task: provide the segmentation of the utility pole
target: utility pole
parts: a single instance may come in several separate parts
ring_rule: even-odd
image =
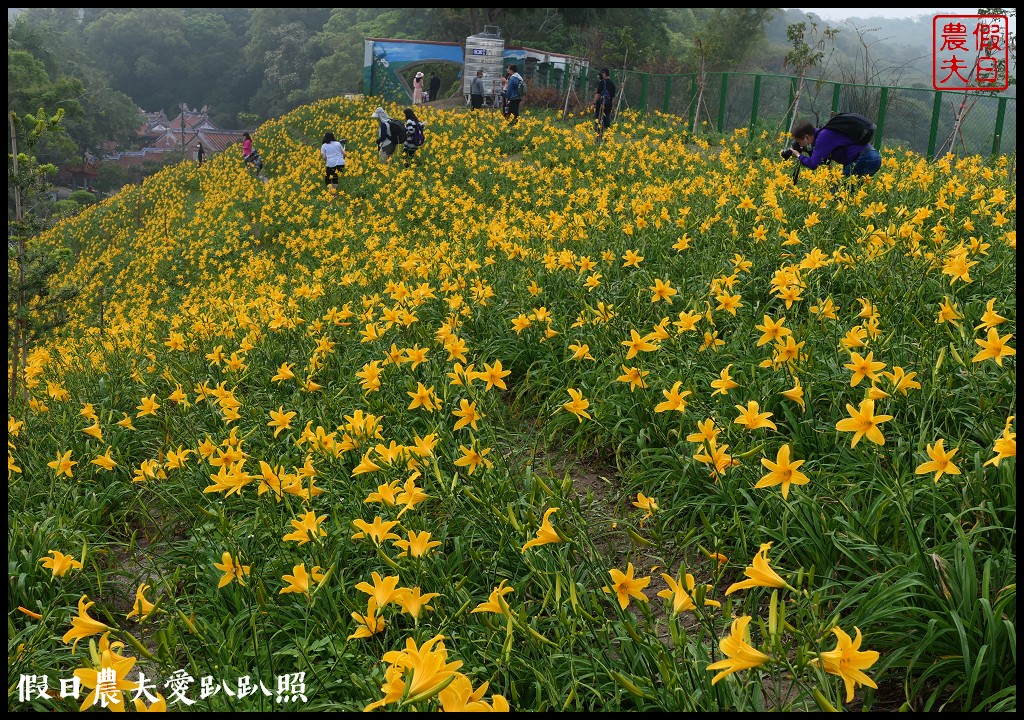
[[[181,121],[181,136],[180,140],[181,144],[181,150],[182,160],[184,160],[186,151],[185,138],[186,125],[185,114],[187,110],[187,105],[182,101],[179,105]]]

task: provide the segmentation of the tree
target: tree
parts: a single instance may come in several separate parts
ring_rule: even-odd
[[[364,38],[400,35],[394,31],[393,23],[401,17],[401,13],[390,9],[362,8],[336,8],[315,38],[322,56],[314,66],[309,85],[310,96],[316,98],[334,97],[344,93],[358,93],[362,91],[363,81],[363,66]]]
[[[665,27],[670,39],[670,53],[659,52],[663,64],[670,64],[674,61],[677,65],[673,70],[697,71],[703,64],[710,72],[743,68],[756,49],[765,44],[766,34],[765,27],[779,9],[775,8],[669,8],[665,15]]]
[[[62,110],[49,117],[41,107],[35,115],[9,113],[10,144],[9,163],[9,236],[8,245],[9,355],[11,362],[9,397],[18,397],[20,378],[24,377],[25,361],[31,345],[45,333],[65,322],[64,305],[79,294],[77,287],[65,285],[53,290],[50,283],[58,278],[63,264],[70,259],[70,250],[54,251],[34,242],[44,226],[49,203],[47,177],[57,172],[55,165],[39,163],[34,154],[35,149],[48,134],[59,132],[63,114]]]
[[[558,11],[566,24],[571,44],[570,54],[579,54],[590,58],[592,65],[615,67],[621,68],[628,62],[629,67],[644,68],[658,60],[669,44],[669,36],[666,27],[666,10],[659,8],[583,8],[579,9],[559,8]],[[547,42],[547,38],[540,38],[538,44]]]
[[[705,48],[700,38],[696,38],[694,45],[694,54],[699,60],[699,68],[696,74],[698,93],[694,102],[692,115],[693,119],[691,125],[694,135],[701,125],[701,113],[703,112],[706,118],[705,122],[711,125],[713,130],[713,120],[704,98],[707,80],[706,61],[714,48]]]
[[[76,190],[70,194],[69,199],[73,201],[81,207],[94,204],[98,201],[95,194],[86,190]]]
[[[773,8],[713,8],[697,33],[703,43],[711,48],[707,59],[717,71],[726,71],[742,68],[759,43],[763,42],[765,35],[764,27],[777,9]]]
[[[880,37],[876,35],[882,28],[859,24],[852,19],[848,19],[843,23],[852,32],[844,32],[836,41],[835,70],[834,75],[842,82],[854,85],[905,85],[904,73],[913,71],[913,63],[924,57],[931,57],[930,49],[920,49],[908,56],[898,57],[889,54],[885,45],[888,38]],[[886,28],[891,34],[893,30]]]
[[[127,11],[109,12],[87,24],[85,32],[88,50],[97,63],[106,68],[112,87],[130,96],[138,106],[148,110],[171,109],[188,96],[190,89],[190,76],[185,70],[193,50],[188,41],[186,20],[181,11],[162,8],[134,8]]]
[[[246,29],[251,12],[246,9],[201,9],[185,9],[186,35],[191,49],[183,69],[187,78],[188,92],[181,98],[195,107],[209,105],[211,117],[220,127],[235,128],[237,113],[248,110],[253,91],[260,81],[259,74],[246,64],[244,54]]]
[[[84,111],[76,97],[82,94],[81,84],[63,75],[58,82],[52,82],[43,63],[24,50],[8,50],[8,111],[16,113],[20,116],[29,113],[38,107],[51,116],[61,109],[63,118],[70,114],[79,118]],[[53,132],[41,137],[35,152],[45,162],[60,163],[76,155],[76,145],[67,135],[61,125]]]
[[[95,188],[101,192],[107,192],[120,190],[125,185],[133,180],[131,173],[125,168],[118,164],[113,162],[103,162],[99,165]]]
[[[330,9],[320,8],[264,8],[254,10],[249,21],[249,40],[244,53],[248,64],[261,75],[249,109],[266,118],[282,114],[311,99],[308,89],[314,65],[324,54],[316,38],[330,16]]]
[[[53,16],[39,8],[20,15],[9,31],[8,70],[8,110],[24,115],[41,106],[50,116],[60,108],[64,110],[64,118],[59,132],[48,135],[37,149],[37,155],[42,161],[60,163],[74,157],[83,158],[88,151],[109,140],[131,141],[139,123],[137,106],[126,94],[112,90],[103,74],[94,67],[82,49],[78,19],[70,19],[61,14]]]
[[[793,49],[785,56],[784,67],[795,69],[798,78],[787,135],[791,134],[792,129],[797,120],[801,93],[804,86],[804,80],[809,69],[820,64],[825,55],[824,50],[826,41],[832,42],[839,31],[827,26],[819,35],[817,23],[812,22],[809,34],[806,23],[800,22],[789,25],[787,29],[787,37]],[[811,45],[806,41],[811,39]]]
[[[490,26],[501,26],[504,18],[506,10],[516,12],[514,8],[466,8],[468,22],[467,35],[473,35],[478,34],[484,31],[485,27]]]

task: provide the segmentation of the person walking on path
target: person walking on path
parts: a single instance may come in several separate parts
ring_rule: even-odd
[[[205,151],[202,143],[197,143],[197,149],[196,154],[197,164],[201,166],[204,162],[205,158]]]
[[[243,132],[242,153],[243,160],[246,165],[254,175],[258,176],[262,170],[263,166],[263,162],[258,152],[254,150],[251,135],[247,132]]]
[[[333,132],[327,131],[324,135],[320,151],[325,164],[325,186],[336,195],[340,176],[344,171],[346,163],[346,155],[345,144],[335,138]]]
[[[413,105],[421,105],[424,101],[424,91],[423,80],[424,76],[422,72],[417,72],[413,82]]]
[[[484,71],[481,69],[476,72],[475,78],[471,81],[470,94],[471,109],[482,109],[484,100],[484,83],[483,81]]]
[[[391,137],[389,122],[391,119],[387,114],[382,107],[377,107],[373,112],[371,116],[378,121],[377,143],[379,160],[383,163],[389,163],[392,155],[395,152],[396,146]]]

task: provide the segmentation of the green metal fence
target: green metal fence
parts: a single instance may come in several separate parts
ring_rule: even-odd
[[[906,87],[856,84],[805,78],[798,109],[799,119],[824,124],[833,112],[858,112],[877,121],[876,147],[896,147],[912,150],[930,158],[950,150],[956,155],[1016,153],[1016,98],[982,93],[968,93]],[[746,127],[752,131],[785,132],[789,128],[798,79],[791,76],[737,72],[707,73],[702,84],[697,74],[671,75],[612,70],[612,77],[623,94],[621,107],[647,112],[660,112],[685,118],[699,134],[702,127],[725,133]],[[565,77],[560,71],[537,72],[531,82],[565,91]],[[576,89],[582,99],[589,100],[596,85],[596,70],[580,75]],[[962,105],[964,115],[954,138],[954,129]]]

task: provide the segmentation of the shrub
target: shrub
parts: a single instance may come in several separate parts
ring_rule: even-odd
[[[96,203],[96,197],[94,193],[84,190],[77,190],[72,192],[68,199],[73,201],[82,206],[90,205]]]
[[[562,110],[565,102],[565,91],[554,87],[528,87],[528,93],[522,105],[537,109]]]

